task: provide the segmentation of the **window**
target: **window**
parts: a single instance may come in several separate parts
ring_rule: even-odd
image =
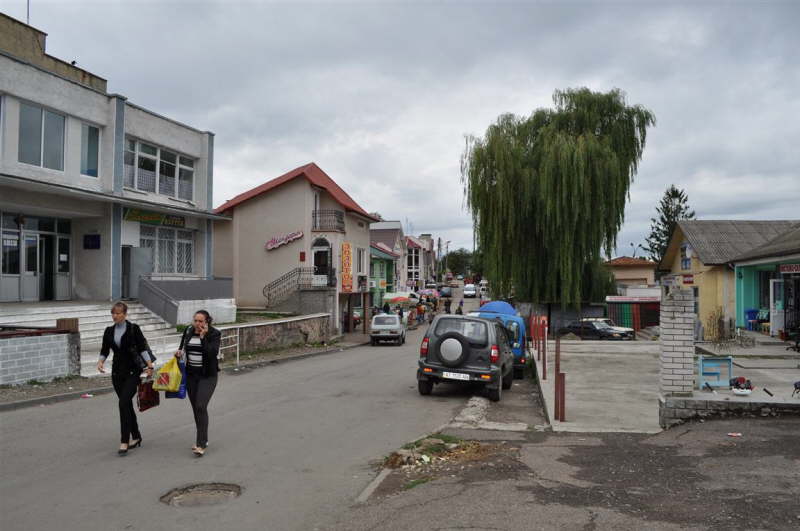
[[[4,231],[2,234],[2,274],[17,275],[20,273],[20,261],[19,234],[16,232]]]
[[[176,271],[179,273],[192,273],[193,267],[193,233],[190,231],[177,230],[177,256]]]
[[[194,159],[142,142],[132,139],[126,138],[124,185],[128,187],[187,200],[193,200],[194,176]]]
[[[25,236],[25,254],[26,258],[25,271],[27,273],[36,273],[38,270],[38,248],[39,240],[37,235],[33,235],[31,236]]]
[[[69,264],[70,244],[70,240],[66,238],[58,238],[58,252],[57,269],[58,273],[69,273]]]
[[[162,273],[171,273],[175,272],[175,234],[173,229],[165,229],[159,228],[157,231],[158,236],[157,243],[157,250],[156,271]]]
[[[374,262],[370,261],[370,269],[369,273],[370,277],[374,277],[375,275],[375,271]]]
[[[194,235],[192,231],[167,228],[157,228],[142,225],[140,229],[140,247],[153,249],[155,254],[155,271],[159,273],[193,273],[194,241]]]
[[[98,174],[99,133],[99,128],[86,124],[82,124],[81,145],[81,174],[97,178]]]
[[[357,273],[363,274],[365,270],[365,249],[361,248],[357,248]]]
[[[681,270],[691,270],[691,252],[688,244],[683,244],[681,247]]]
[[[19,137],[19,148],[18,161],[51,169],[63,171],[64,157],[64,137],[65,117],[61,115],[31,104],[21,103],[20,108]]]

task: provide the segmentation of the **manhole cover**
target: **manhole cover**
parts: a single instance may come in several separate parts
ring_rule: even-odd
[[[240,486],[234,484],[220,483],[206,483],[192,485],[171,490],[160,498],[160,501],[168,505],[179,507],[189,507],[213,505],[224,503],[239,496],[242,490]]]

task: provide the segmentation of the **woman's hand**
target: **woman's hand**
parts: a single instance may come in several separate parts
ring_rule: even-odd
[[[175,357],[179,359],[183,357],[183,351],[181,350],[177,350],[174,355]]]
[[[202,340],[203,337],[204,338],[208,331],[208,325],[207,323],[203,323],[198,331],[198,333]]]
[[[102,359],[98,361],[97,366],[97,371],[100,373],[105,373],[104,366],[104,359],[103,361]]]
[[[147,377],[152,377],[154,367],[151,362],[146,368],[145,371]]]

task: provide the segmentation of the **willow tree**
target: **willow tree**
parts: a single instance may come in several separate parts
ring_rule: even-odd
[[[460,164],[468,208],[471,212],[478,246],[483,255],[485,273],[499,292],[508,293],[513,288],[517,300],[577,305],[598,288],[593,283],[609,277],[601,270],[602,253],[611,254],[624,218],[624,207],[645,146],[647,128],[655,124],[654,113],[639,105],[627,106],[624,93],[619,90],[601,93],[582,88],[554,91],[554,109],[537,109],[529,116],[502,115],[487,130],[483,138],[469,137]]]

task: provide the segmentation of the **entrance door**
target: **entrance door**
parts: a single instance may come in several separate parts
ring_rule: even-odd
[[[23,239],[21,281],[21,299],[24,301],[39,301],[39,236],[36,234],[24,234]]]
[[[128,257],[129,261],[127,265],[127,288],[128,297],[134,299],[138,299],[139,279],[143,276],[150,275],[154,270],[154,261],[153,248],[145,247],[129,247]],[[126,273],[126,264],[123,260],[123,273]],[[123,252],[123,258],[127,255]],[[123,282],[123,290],[126,289]]]
[[[319,287],[325,287],[328,283],[328,275],[330,274],[332,265],[331,248],[329,242],[323,238],[317,238],[312,245],[312,262],[314,269],[313,285]]]
[[[774,336],[779,334],[779,330],[784,330],[784,280],[780,279],[770,279],[770,335]]]
[[[55,276],[55,300],[71,300],[71,238],[58,236],[57,239],[57,250]]]
[[[39,235],[39,257],[39,265],[38,269],[39,283],[39,300],[53,300],[55,296],[55,236],[51,235]]]

